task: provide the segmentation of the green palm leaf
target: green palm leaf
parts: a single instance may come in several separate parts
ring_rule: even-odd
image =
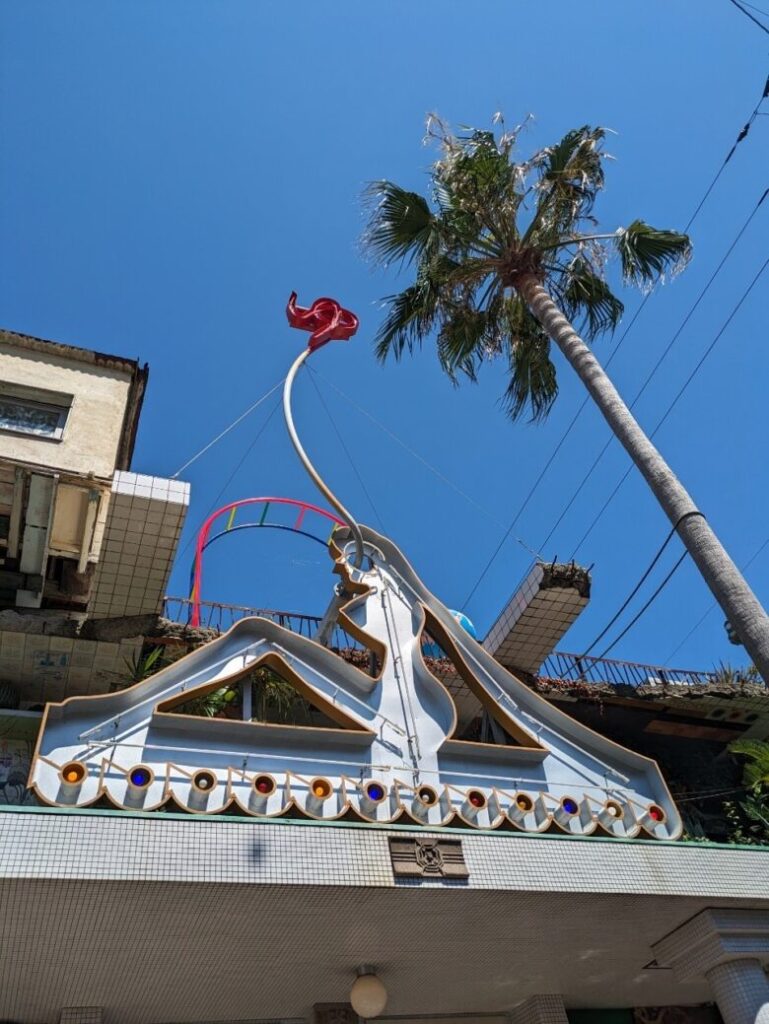
[[[744,767],[743,783],[750,789],[759,790],[769,786],[769,743],[763,741],[750,739],[742,739],[732,742],[729,746],[729,750],[733,753],[741,755],[748,759]]]
[[[676,232],[656,229],[637,219],[627,228],[617,230],[615,238],[615,244],[620,256],[623,276],[626,282],[642,286],[649,286],[666,273],[675,274],[685,267],[691,257],[691,244],[688,236]]]
[[[623,303],[613,294],[605,280],[594,272],[590,264],[585,259],[579,258],[571,263],[564,273],[564,278],[558,292],[565,314],[571,320],[584,324],[586,333],[591,339],[605,332],[613,332],[621,319],[624,309]]]
[[[370,184],[367,194],[374,209],[365,241],[367,248],[376,260],[386,264],[394,260],[410,260],[419,255],[433,240],[437,222],[426,200],[417,193],[405,190],[389,181],[380,181]]]
[[[502,402],[510,418],[516,421],[529,409],[531,422],[545,419],[558,394],[558,388],[555,367],[550,358],[550,340],[522,301],[517,298],[507,301],[505,312],[508,333],[507,350],[509,370],[508,385]]]

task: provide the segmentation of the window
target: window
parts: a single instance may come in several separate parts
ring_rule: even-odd
[[[61,440],[68,413],[68,406],[47,403],[10,394],[0,392],[0,430],[29,435],[54,440]]]

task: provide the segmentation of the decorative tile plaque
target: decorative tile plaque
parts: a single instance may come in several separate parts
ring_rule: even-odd
[[[352,1008],[349,1003],[320,1003],[313,1006],[313,1024],[360,1024],[360,1019]]]
[[[441,877],[449,879],[468,879],[469,871],[465,862],[460,839],[408,837],[391,837],[389,839],[389,847],[394,874],[396,878],[408,878]]]

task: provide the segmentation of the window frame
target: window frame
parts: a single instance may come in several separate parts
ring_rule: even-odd
[[[72,396],[25,387],[0,380],[0,404],[4,401],[33,410],[56,414],[58,418],[53,432],[49,434],[36,432],[19,426],[8,426],[0,424],[0,434],[57,443],[63,440],[72,405]]]

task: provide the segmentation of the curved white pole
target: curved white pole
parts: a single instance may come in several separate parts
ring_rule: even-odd
[[[336,497],[320,476],[307,455],[298,437],[293,419],[291,407],[291,392],[294,379],[298,371],[313,350],[306,348],[293,363],[284,383],[283,394],[283,411],[288,432],[295,450],[309,475],[317,487],[350,528],[355,542],[355,552],[351,564],[356,568],[360,568],[363,560],[363,539],[360,527],[350,513]]]

